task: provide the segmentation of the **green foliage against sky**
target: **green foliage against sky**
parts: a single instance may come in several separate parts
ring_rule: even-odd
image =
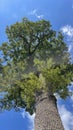
[[[35,104],[36,102],[36,97],[37,93],[42,92],[48,91],[49,94],[52,94],[57,93],[62,97],[64,98],[69,95],[67,86],[70,85],[70,84],[73,79],[73,66],[70,62],[70,55],[62,34],[61,32],[57,32],[53,30],[51,25],[49,21],[43,20],[38,21],[34,22],[27,19],[28,18],[23,18],[22,22],[18,22],[11,26],[6,28],[6,32],[8,37],[8,41],[4,43],[0,47],[0,48],[2,55],[0,62],[0,91],[2,92],[6,92],[5,96],[4,97],[0,99],[2,109],[9,109],[13,108],[17,109],[22,107],[23,109],[24,107],[31,113],[33,113]]]

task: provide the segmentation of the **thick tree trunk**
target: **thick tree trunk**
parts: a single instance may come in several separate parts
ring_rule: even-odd
[[[40,94],[38,97],[37,95],[36,104],[36,110],[35,125],[35,130],[64,130],[60,117],[58,113],[56,102],[56,98],[54,96],[50,96],[46,93],[44,93]]]

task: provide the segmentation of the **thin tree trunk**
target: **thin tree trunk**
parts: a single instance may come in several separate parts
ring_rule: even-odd
[[[35,130],[64,130],[60,117],[58,113],[56,102],[56,98],[54,96],[50,96],[46,93],[41,93],[38,97],[37,95],[36,104],[36,110],[35,125]]]

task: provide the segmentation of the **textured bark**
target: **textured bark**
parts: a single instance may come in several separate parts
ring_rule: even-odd
[[[40,94],[38,97],[37,95],[36,104],[36,110],[35,125],[35,130],[64,130],[60,117],[58,113],[56,102],[56,98],[53,96],[48,96],[48,94],[47,93],[44,93]]]

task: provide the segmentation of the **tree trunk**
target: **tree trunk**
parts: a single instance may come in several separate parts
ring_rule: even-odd
[[[49,96],[48,93],[41,93],[41,94],[37,96],[36,101],[36,110],[35,125],[35,130],[64,130],[60,117],[58,113],[56,102],[56,98],[53,96]]]

